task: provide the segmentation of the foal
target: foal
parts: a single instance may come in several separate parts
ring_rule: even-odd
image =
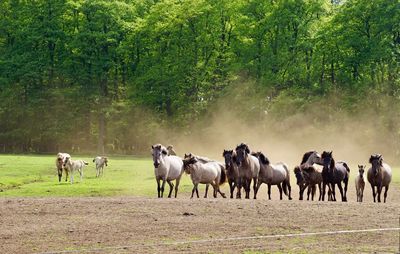
[[[355,179],[355,183],[357,198],[357,202],[362,202],[363,198],[363,193],[365,185],[364,176],[363,178],[364,171],[366,167],[367,166],[359,165],[358,164],[359,172],[359,173]]]

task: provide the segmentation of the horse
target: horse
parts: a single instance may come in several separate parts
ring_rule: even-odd
[[[318,186],[319,192],[319,201],[321,200],[322,196],[322,190],[321,192],[322,184],[322,177],[321,172],[317,171],[314,167],[311,166],[303,169],[301,169],[299,165],[294,168],[294,172],[296,177],[297,182],[296,182],[299,187],[300,191],[299,192],[299,200],[303,200],[303,194],[305,189],[307,188],[307,200],[309,200],[311,193],[311,199],[313,202],[316,191],[316,185]]]
[[[321,156],[315,151],[309,151],[303,155],[302,160],[299,167],[298,165],[294,170],[297,181],[299,188],[299,200],[303,200],[304,189],[308,188],[307,195],[307,201],[311,193],[311,199],[314,200],[314,196],[316,192],[316,184],[320,190],[319,200],[321,200],[321,196],[322,192],[321,193],[322,177],[321,173],[312,165],[317,164],[322,164],[321,160]]]
[[[364,176],[363,178],[364,170],[367,167],[364,165],[358,165],[359,171],[359,173],[355,179],[355,185],[357,198],[357,202],[362,202],[363,198],[363,193],[365,185]]]
[[[350,170],[348,166],[345,162],[339,162],[335,163],[335,161],[332,156],[332,151],[330,152],[324,151],[321,156],[323,163],[322,177],[323,179],[323,186],[322,201],[324,201],[325,189],[326,185],[331,185],[332,190],[333,200],[331,201],[336,201],[335,192],[335,185],[338,185],[339,190],[342,198],[342,202],[346,202],[347,198],[346,196],[349,177]],[[341,184],[342,180],[344,183],[344,192]]]
[[[369,182],[371,186],[374,202],[376,202],[376,195],[377,197],[377,201],[381,203],[381,197],[380,199],[381,192],[383,187],[385,187],[384,200],[384,202],[386,202],[387,194],[391,180],[392,176],[392,172],[391,167],[387,164],[383,162],[383,160],[382,155],[378,154],[371,155],[371,156],[368,162],[372,164],[372,167],[368,169],[367,176]],[[377,187],[377,191],[375,193],[375,186]]]
[[[238,189],[238,197],[241,198],[241,187],[243,186],[246,193],[245,198],[249,199],[250,195],[250,191],[251,181],[253,180],[254,199],[256,199],[257,191],[257,181],[260,170],[260,163],[257,157],[250,154],[250,150],[247,144],[242,143],[235,148],[236,155],[236,163],[238,167],[239,174]]]
[[[152,145],[152,153],[153,161],[155,176],[157,182],[157,186],[158,198],[162,198],[166,181],[170,187],[170,190],[167,198],[171,198],[172,191],[174,187],[173,181],[175,180],[175,199],[177,196],[178,190],[181,177],[183,173],[183,165],[182,158],[174,155],[168,155],[167,148],[160,144]]]
[[[223,155],[225,162],[226,173],[228,181],[230,188],[230,198],[233,198],[233,193],[236,186],[237,188],[238,183],[239,173],[237,165],[235,164],[236,156],[235,152],[232,150],[223,150]],[[238,195],[239,192],[237,192],[236,198],[239,198]]]
[[[183,160],[184,169],[186,173],[190,175],[193,185],[192,193],[190,198],[193,198],[195,191],[198,199],[199,198],[198,187],[199,184],[206,184],[206,190],[204,198],[207,198],[208,187],[210,183],[213,187],[214,191],[213,193],[213,197],[216,198],[218,192],[224,198],[226,198],[225,194],[221,192],[219,186],[223,184],[226,180],[226,176],[224,166],[220,163],[215,161],[211,161],[205,162],[201,160],[190,154],[185,156]]]
[[[77,169],[80,174],[80,181],[82,181],[83,175],[83,170],[84,166],[88,165],[89,163],[83,160],[71,160],[71,158],[67,157],[64,163],[64,167],[69,171],[70,175],[70,181],[72,185],[73,183],[73,174]]]
[[[67,153],[58,153],[57,155],[56,162],[56,166],[58,173],[59,182],[61,182],[62,174],[63,171],[65,171],[65,175],[66,175],[65,181],[67,181],[68,177],[68,171],[64,166],[64,164],[67,158],[71,158],[71,156]]]
[[[260,163],[260,170],[258,178],[256,194],[262,183],[268,184],[268,197],[271,201],[271,185],[277,185],[280,193],[280,200],[282,200],[282,189],[286,196],[287,195],[289,200],[292,200],[291,194],[290,175],[287,164],[281,162],[274,165],[270,163],[267,157],[261,152],[253,153],[251,154],[258,158]]]
[[[168,155],[176,155],[176,153],[172,145],[170,145],[167,147]]]
[[[93,161],[95,163],[96,169],[96,177],[99,177],[103,175],[104,171],[104,166],[108,166],[108,158],[103,156],[98,156],[94,158]]]

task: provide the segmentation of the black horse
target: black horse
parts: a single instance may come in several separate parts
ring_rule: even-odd
[[[331,201],[336,201],[335,192],[335,185],[339,185],[338,186],[343,202],[348,201],[346,196],[348,184],[350,170],[348,166],[345,162],[339,162],[335,163],[335,161],[332,156],[332,151],[328,152],[324,151],[321,156],[323,164],[322,176],[323,180],[323,187],[322,200],[324,200],[326,185],[332,189],[333,200]],[[344,191],[341,184],[342,180],[344,183]]]

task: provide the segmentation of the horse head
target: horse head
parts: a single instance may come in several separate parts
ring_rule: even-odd
[[[364,171],[366,167],[365,165],[358,165],[359,173],[360,178],[363,178]]]
[[[235,150],[236,152],[236,164],[239,166],[244,161],[248,154],[250,154],[250,150],[247,144],[243,143],[241,143],[241,144],[237,146]]]
[[[383,165],[383,159],[381,154],[374,154],[376,155],[371,155],[369,161],[372,165],[372,170],[374,175],[377,175],[380,171],[380,170]]]
[[[326,151],[324,151],[321,156],[321,159],[323,164],[324,170],[325,168],[329,170],[330,170],[334,169],[335,165],[334,159],[333,159],[332,155],[332,151],[328,152]]]
[[[183,163],[183,164],[185,172],[189,174],[190,165],[194,164],[198,161],[195,156],[193,156],[190,152],[189,154],[185,154],[183,161],[182,159]]]
[[[294,169],[295,177],[296,175],[297,185],[300,185],[304,180],[304,178],[301,170],[299,166],[296,166]]]
[[[105,166],[108,166],[108,158],[107,157],[103,157],[104,162]]]
[[[234,154],[233,150],[224,150],[223,155],[223,156],[225,160],[226,169],[227,168],[233,166],[231,165],[233,160]]]
[[[155,168],[158,168],[161,162],[162,156],[164,156],[168,154],[168,152],[166,148],[160,144],[155,144],[157,145],[152,145],[152,151],[153,163]]]

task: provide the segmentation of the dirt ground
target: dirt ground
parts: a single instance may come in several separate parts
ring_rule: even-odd
[[[203,198],[190,200],[188,193],[180,194],[178,199],[163,199],[138,197],[84,198],[0,198],[0,253],[174,253],[178,252],[197,253],[385,253],[395,253],[400,251],[400,231],[389,231],[299,236],[263,237],[267,235],[277,235],[344,230],[387,228],[398,228],[400,215],[400,193],[398,188],[391,188],[387,204],[375,204],[371,202],[370,188],[365,188],[365,203],[356,203],[353,185],[349,191],[349,203],[338,202],[298,201],[297,186],[294,186],[294,200],[277,200],[277,189],[273,189],[274,195],[271,201],[265,199],[266,187],[262,189],[258,200],[247,200]],[[223,190],[227,192],[227,185]]]

